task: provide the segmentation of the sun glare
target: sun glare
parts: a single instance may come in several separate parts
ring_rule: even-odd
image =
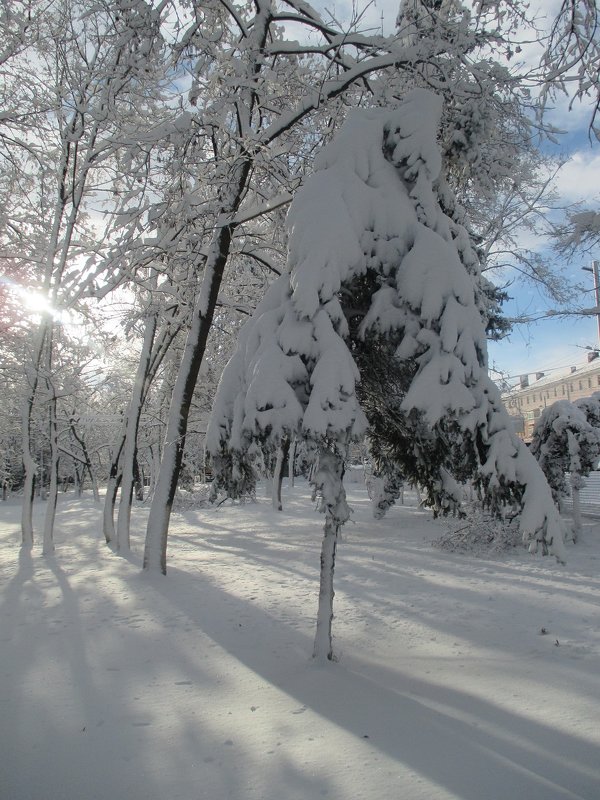
[[[29,310],[36,314],[40,314],[48,313],[54,316],[59,314],[44,296],[36,292],[24,290],[20,290],[19,294],[20,294],[23,305]]]
[[[0,282],[6,285],[13,295],[18,298],[23,310],[23,316],[41,317],[46,314],[50,316],[60,324],[68,328],[71,335],[75,338],[81,339],[88,338],[85,328],[71,311],[57,308],[40,292],[21,286],[3,275],[0,278]]]

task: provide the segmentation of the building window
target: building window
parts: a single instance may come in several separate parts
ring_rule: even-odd
[[[592,384],[591,378],[588,378],[588,388],[591,388]]]
[[[557,387],[554,387],[554,397],[557,397]]]
[[[578,382],[579,388],[579,390],[582,390],[583,388],[583,383],[580,379]]]
[[[534,392],[533,397],[532,399],[534,404],[536,401],[536,395]]]

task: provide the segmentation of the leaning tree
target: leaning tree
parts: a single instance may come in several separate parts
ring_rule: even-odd
[[[390,358],[395,373],[402,377],[393,408],[399,419],[392,450],[411,476],[424,486],[442,514],[457,506],[456,480],[473,479],[495,513],[519,506],[522,534],[532,549],[564,556],[560,523],[547,483],[535,460],[513,432],[498,392],[487,372],[485,293],[468,231],[444,211],[454,206],[447,185],[439,192],[442,161],[437,141],[442,105],[439,95],[417,88],[394,108],[351,113],[336,139],[319,154],[314,171],[290,208],[289,272],[276,281],[240,337],[238,350],[223,374],[207,439],[221,482],[233,495],[252,478],[252,464],[261,449],[278,447],[285,437],[301,437],[314,458],[313,482],[325,513],[315,657],[332,658],[331,630],[335,553],[339,530],[349,516],[342,479],[348,445],[369,430],[381,439],[385,433],[359,395],[361,372],[369,373],[369,359]]]

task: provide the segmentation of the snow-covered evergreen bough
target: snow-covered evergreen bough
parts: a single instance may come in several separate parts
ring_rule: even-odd
[[[353,111],[333,142],[318,155],[314,173],[297,196],[289,212],[289,271],[275,282],[240,335],[237,350],[225,370],[216,397],[206,442],[214,460],[217,485],[235,497],[253,481],[252,464],[258,453],[278,447],[284,436],[302,438],[315,456],[313,478],[325,516],[315,657],[332,659],[331,630],[335,554],[338,532],[349,516],[342,479],[348,443],[370,433],[380,449],[400,461],[443,513],[453,509],[459,501],[455,480],[473,479],[481,488],[490,507],[499,513],[518,505],[523,536],[534,553],[538,548],[564,560],[561,525],[546,481],[535,460],[512,432],[497,389],[487,374],[486,332],[488,300],[476,253],[465,228],[456,222],[456,203],[442,177],[441,155],[436,140],[441,113],[441,98],[422,89],[412,91],[396,109]],[[385,449],[385,425],[377,416],[376,402],[361,404],[360,379],[379,358],[389,365],[390,384],[381,386],[380,396],[394,395],[389,407],[396,439]],[[378,382],[371,377],[371,399]]]

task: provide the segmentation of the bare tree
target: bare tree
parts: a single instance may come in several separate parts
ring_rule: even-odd
[[[144,87],[149,60],[157,49],[157,29],[154,11],[146,4],[91,2],[84,0],[61,0],[48,4],[35,21],[35,34],[26,45],[17,49],[5,67],[15,83],[22,75],[29,75],[17,105],[2,118],[2,137],[13,139],[13,162],[21,187],[13,213],[4,226],[4,257],[14,265],[27,262],[35,267],[26,277],[28,289],[40,293],[46,302],[38,326],[34,329],[26,368],[22,426],[25,475],[22,527],[23,545],[33,545],[32,504],[36,467],[31,438],[31,421],[36,403],[45,402],[49,415],[52,475],[56,476],[59,456],[56,437],[56,392],[52,384],[54,330],[61,311],[70,306],[87,274],[82,260],[99,247],[90,214],[112,190],[118,151],[135,139],[135,131],[150,112],[151,104]],[[51,551],[56,484],[53,479],[45,526],[44,550]],[[25,69],[25,65],[34,63],[35,70]]]

